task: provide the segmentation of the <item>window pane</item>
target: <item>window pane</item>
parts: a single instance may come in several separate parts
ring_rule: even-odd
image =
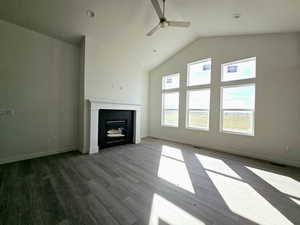
[[[228,87],[224,87],[223,90],[223,109],[250,109],[254,110],[255,104],[255,86],[253,85],[246,85],[244,86],[240,86],[232,87],[234,86]]]
[[[200,90],[188,91],[188,122],[187,127],[193,128],[197,128],[208,129],[209,127],[209,117],[210,97],[210,89],[202,89]]]
[[[171,75],[165,76],[163,78],[163,84],[162,86],[164,90],[169,89],[179,88],[180,75],[178,74],[173,74],[175,75]]]
[[[188,101],[189,105],[188,108],[191,109],[209,109],[210,105],[210,89],[202,89],[204,90],[190,91],[188,93]]]
[[[210,84],[211,80],[211,59],[209,59],[207,60],[194,63],[188,64],[188,86]]]
[[[178,126],[178,110],[165,110],[164,113],[164,125],[174,126]]]
[[[172,93],[166,93],[165,92],[163,101],[164,105],[164,109],[174,109],[172,110],[176,109],[176,111],[179,107],[179,92],[176,92]]]
[[[251,111],[224,111],[223,114],[223,131],[227,131],[234,132],[249,134],[253,135],[253,112]]]
[[[174,126],[178,126],[178,122],[179,96],[179,92],[174,92],[172,93],[164,93],[163,96],[163,122],[162,120],[163,125]]]
[[[255,78],[256,70],[256,59],[254,58],[250,59],[242,60],[240,62],[232,63],[228,63],[224,65],[223,64],[222,73],[222,81],[228,81],[239,80],[244,79]]]
[[[209,127],[209,111],[198,111],[194,110],[196,111],[189,111],[189,116],[188,114],[189,120],[188,128],[189,127],[193,128],[197,128],[208,129]]]

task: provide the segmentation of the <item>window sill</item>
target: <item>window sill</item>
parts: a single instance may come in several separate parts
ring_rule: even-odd
[[[190,127],[186,127],[185,129],[197,131],[207,131],[208,133],[209,129],[205,128]]]
[[[161,127],[166,128],[178,128],[180,126],[167,125],[161,125]]]
[[[220,132],[224,134],[230,134],[237,135],[246,136],[253,137],[256,135],[248,133],[237,132],[231,131],[227,131],[221,130]]]

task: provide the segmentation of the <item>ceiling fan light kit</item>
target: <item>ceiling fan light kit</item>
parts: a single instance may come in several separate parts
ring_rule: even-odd
[[[186,21],[169,21],[165,16],[165,4],[166,0],[162,0],[163,2],[163,6],[162,10],[158,1],[159,0],[151,0],[153,6],[159,18],[159,24],[147,33],[147,36],[151,36],[152,35],[160,28],[165,28],[170,26],[173,27],[187,28],[189,27],[191,23]]]

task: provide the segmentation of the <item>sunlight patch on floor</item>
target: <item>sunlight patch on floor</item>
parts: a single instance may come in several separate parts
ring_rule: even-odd
[[[298,199],[297,199],[290,197],[290,199],[300,206],[300,200]]]
[[[161,220],[170,225],[205,225],[205,223],[204,223],[184,210],[167,200],[161,196],[155,193],[154,193],[149,222],[149,225],[159,225],[159,221]]]
[[[286,225],[291,225],[293,224],[285,217],[274,207],[264,198],[258,193],[248,184],[244,182],[240,181],[208,171],[207,173],[221,195],[228,207],[235,213],[252,221],[261,225],[279,224]]]
[[[300,199],[300,182],[297,181],[287,176],[282,175],[267,171],[255,168],[250,167],[246,167],[258,176],[274,187],[281,192]]]
[[[215,186],[229,208],[233,212],[258,224],[262,225],[277,224],[292,225],[292,223],[274,207],[262,196],[258,193],[248,184],[234,171],[224,162],[222,160],[212,157],[196,154],[196,156],[201,163]]]
[[[226,164],[221,160],[216,158],[211,157],[199,154],[195,154],[198,159],[201,163],[204,168],[210,170],[226,175],[236,178],[241,179],[241,177],[236,173]]]
[[[172,147],[164,145],[162,147],[162,152],[161,154],[165,156],[167,156],[171,158],[178,159],[176,160],[184,161],[181,150],[177,148]]]
[[[186,166],[183,159],[182,154],[180,149],[175,148],[163,145],[162,152],[159,165],[158,173],[158,177],[159,177],[171,183],[192,193],[195,193],[189,174]]]

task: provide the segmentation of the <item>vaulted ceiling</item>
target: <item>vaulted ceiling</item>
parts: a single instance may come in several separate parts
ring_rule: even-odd
[[[78,45],[82,36],[86,35],[91,37],[107,47],[111,47],[112,51],[126,51],[135,52],[137,57],[144,68],[149,69],[160,63],[193,40],[202,36],[215,36],[237,34],[264,33],[300,31],[300,0],[253,0],[249,1],[243,0],[167,0],[167,17],[173,20],[186,20],[191,21],[192,25],[189,29],[171,28],[164,29],[149,37],[145,35],[151,28],[157,24],[158,20],[150,0],[0,0],[0,19],[8,21],[48,35]],[[86,13],[87,9],[95,12],[96,16],[92,18],[88,17]],[[235,13],[242,15],[239,19],[232,18]]]

